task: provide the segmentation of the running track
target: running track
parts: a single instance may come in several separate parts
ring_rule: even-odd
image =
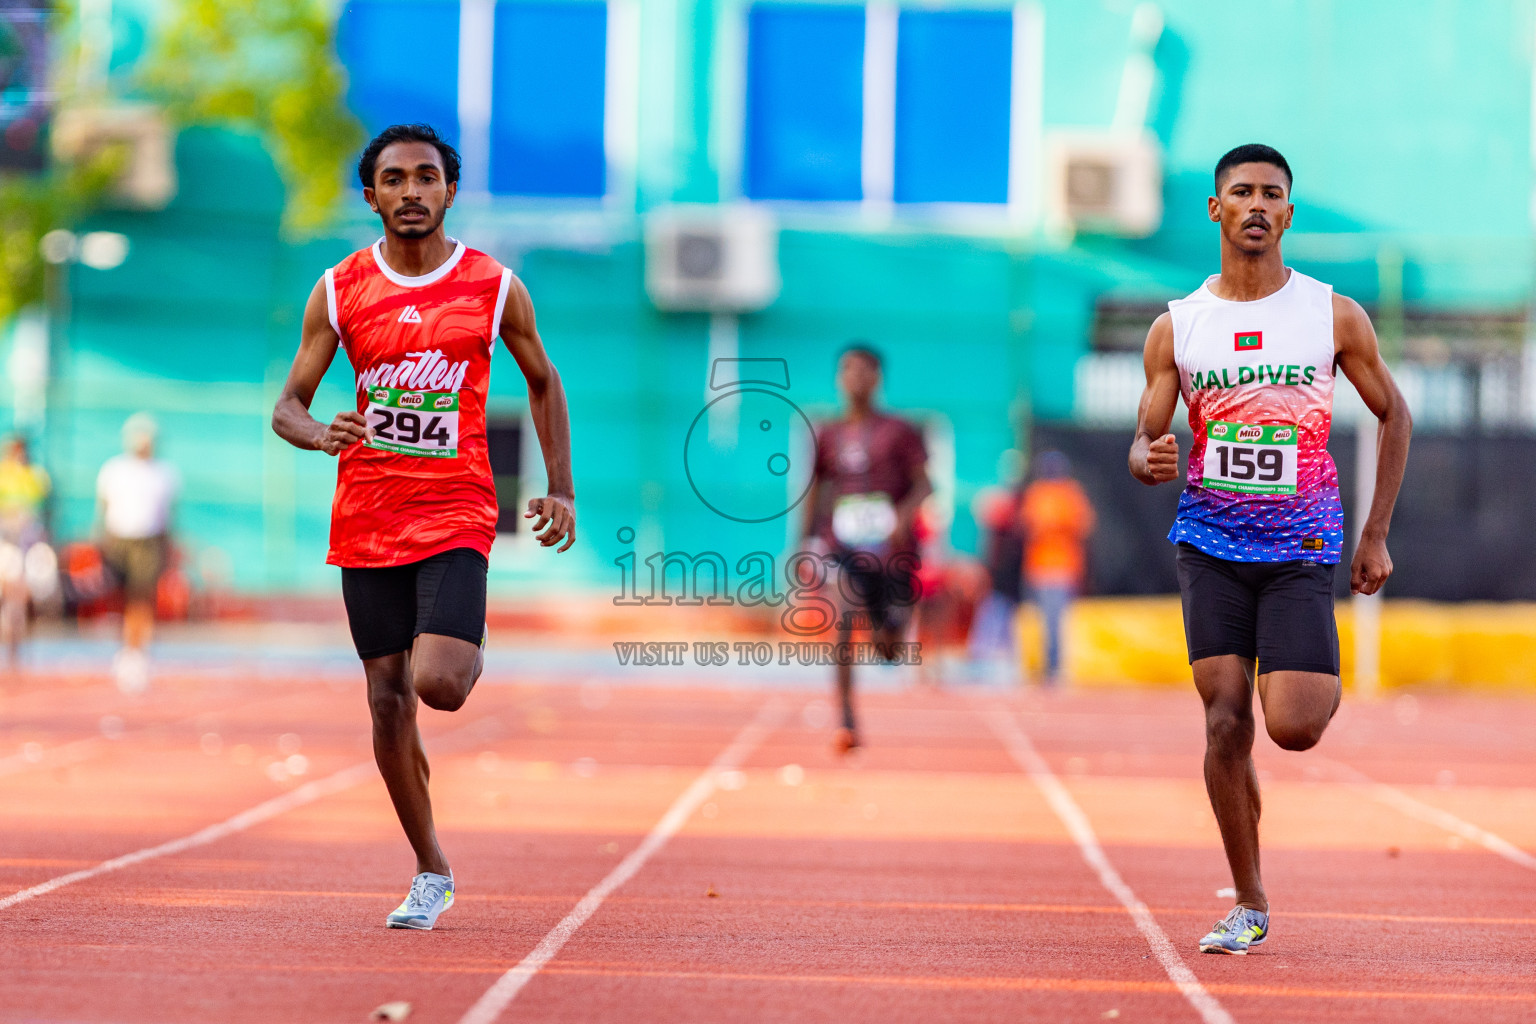
[[[243,679],[227,674],[163,680],[149,697],[130,702],[98,678],[51,676],[10,683],[0,702],[0,1020],[8,1022],[360,1022],[387,1001],[413,1003],[412,1024],[506,1021],[1318,1021],[1528,1021],[1536,1018],[1536,857],[1536,701],[1425,696],[1347,703],[1318,751],[1288,756],[1263,742],[1265,874],[1276,913],[1272,940],[1249,958],[1198,956],[1193,942],[1229,905],[1215,891],[1229,883],[1200,779],[1201,729],[1196,699],[1186,693],[887,693],[867,699],[868,752],[845,766],[826,752],[826,708],[816,693],[487,679],[458,715],[424,713],[440,834],[457,871],[459,902],[434,933],[387,932],[382,917],[400,900],[413,867],[369,758],[366,713],[357,684]]]

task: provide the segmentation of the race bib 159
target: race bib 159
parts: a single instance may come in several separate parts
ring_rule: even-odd
[[[367,425],[375,431],[373,440],[364,442],[368,447],[404,455],[440,458],[456,458],[459,437],[459,396],[457,392],[440,393],[406,390],[375,386],[368,388]]]
[[[1203,465],[1203,486],[1212,489],[1251,494],[1296,495],[1298,439],[1298,428],[1293,425],[1257,425],[1218,421],[1207,423],[1207,437]]]

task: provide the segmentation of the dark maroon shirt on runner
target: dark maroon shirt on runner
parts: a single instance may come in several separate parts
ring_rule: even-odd
[[[831,526],[831,510],[838,498],[848,495],[882,492],[889,496],[893,504],[900,504],[912,490],[915,471],[926,463],[926,450],[921,434],[915,425],[897,417],[879,413],[874,413],[860,422],[841,420],[823,424],[817,431],[814,472],[817,480],[823,482],[822,507],[818,509],[814,534],[834,543]]]

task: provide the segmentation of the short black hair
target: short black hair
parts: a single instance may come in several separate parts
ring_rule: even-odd
[[[838,354],[837,363],[840,365],[844,357],[851,355],[859,356],[872,364],[877,371],[883,371],[883,359],[880,353],[868,343],[863,341],[854,341],[842,349]]]
[[[1219,196],[1225,172],[1235,166],[1247,163],[1269,163],[1280,169],[1286,177],[1288,193],[1292,187],[1293,177],[1288,161],[1275,149],[1265,144],[1252,143],[1238,146],[1229,151],[1217,162],[1214,173],[1215,190]]]
[[[363,187],[373,187],[378,156],[388,145],[404,141],[431,144],[437,148],[442,158],[445,179],[450,185],[459,181],[461,163],[459,153],[432,126],[424,123],[394,124],[384,129],[368,143],[361,156],[358,165],[358,175]]]

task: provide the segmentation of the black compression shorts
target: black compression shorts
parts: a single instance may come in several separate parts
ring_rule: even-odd
[[[487,560],[480,552],[469,548],[456,548],[413,563],[383,568],[342,568],[342,589],[352,636],[359,657],[365,661],[410,650],[417,635],[424,633],[444,635],[479,645],[485,634]]]
[[[1235,655],[1257,661],[1257,672],[1296,671],[1339,675],[1339,650],[1332,589],[1335,565],[1305,561],[1267,562],[1239,562],[1216,558],[1186,543],[1179,543],[1176,556],[1188,652],[1190,662],[1219,655]]]

